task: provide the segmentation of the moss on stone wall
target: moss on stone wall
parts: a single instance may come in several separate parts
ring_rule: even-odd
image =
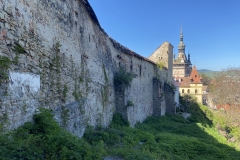
[[[65,83],[63,91],[63,97],[66,98],[67,97],[68,89],[67,85]]]
[[[127,106],[134,106],[134,103],[131,101],[127,101]]]
[[[8,57],[0,56],[0,84],[4,83],[9,79],[8,70],[9,69],[11,64],[13,63]]]
[[[102,103],[103,107],[107,104],[109,97],[109,88],[108,84],[109,82],[106,71],[105,67],[103,64],[102,68],[104,75],[105,86],[104,84],[101,88]]]
[[[67,108],[64,106],[61,107],[62,112],[61,113],[62,123],[65,128],[67,124],[67,122],[69,119],[69,109],[65,109]]]
[[[16,42],[15,41],[14,46],[12,50],[16,53],[21,54],[22,54],[26,53],[25,49],[18,43]]]

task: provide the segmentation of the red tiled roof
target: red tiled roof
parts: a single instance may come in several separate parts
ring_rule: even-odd
[[[234,110],[240,112],[240,108],[239,110],[240,104],[232,104],[234,105],[228,104],[223,104],[225,105],[221,104],[219,104],[215,106],[217,107],[215,108],[220,109],[224,109],[226,111]]]
[[[202,79],[198,73],[195,65],[192,69],[191,76],[190,74],[191,82],[192,83],[203,83],[201,81]]]
[[[196,66],[194,66],[191,73],[190,77],[175,77],[174,79],[180,83],[180,87],[189,87],[191,83],[192,84],[202,84],[202,80],[201,82],[202,79],[199,75],[197,71]]]

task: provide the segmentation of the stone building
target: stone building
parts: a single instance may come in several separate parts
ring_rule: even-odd
[[[172,58],[173,60],[173,49],[174,47],[168,42],[166,41],[160,45],[148,58],[149,59],[154,62],[156,63],[160,63],[165,67],[168,69],[168,81],[172,81],[173,65]]]
[[[87,125],[95,127],[99,125],[105,127],[110,124],[114,113],[118,112],[124,116],[129,122],[132,127],[137,123],[142,122],[149,116],[162,116],[166,112],[175,113],[173,92],[166,80],[171,76],[165,66],[161,71],[154,62],[128,49],[109,37],[100,25],[96,15],[87,0],[76,0],[72,1],[62,0],[30,0],[24,1],[10,0],[0,0],[0,61],[5,63],[0,63],[0,122],[4,129],[14,129],[28,121],[32,121],[32,115],[39,111],[39,106],[52,110],[55,119],[60,125],[73,134],[81,137]],[[123,67],[125,73],[131,73],[134,77],[130,85],[122,87],[117,86],[115,82],[116,73],[120,72]],[[173,57],[168,57],[171,61]]]
[[[191,72],[192,66],[190,58],[190,54],[189,53],[187,58],[185,52],[185,45],[183,41],[183,35],[182,28],[181,26],[180,33],[180,42],[178,46],[178,56],[176,57],[174,57],[173,62],[173,77],[185,77],[189,76]]]
[[[198,73],[195,65],[192,69],[191,75],[187,77],[175,77],[175,81],[180,83],[179,91],[181,96],[187,95],[191,95],[191,96],[195,97],[198,103],[202,104],[202,90],[203,86],[202,79]]]

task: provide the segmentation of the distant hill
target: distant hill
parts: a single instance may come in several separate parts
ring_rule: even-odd
[[[198,73],[201,74],[203,73],[212,78],[216,75],[215,74],[219,72],[220,71],[214,71],[206,69],[202,69],[198,70]]]

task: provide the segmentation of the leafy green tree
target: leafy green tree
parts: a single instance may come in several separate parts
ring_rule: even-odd
[[[203,85],[209,85],[212,79],[207,75],[205,73],[201,73],[200,76],[202,77]]]

